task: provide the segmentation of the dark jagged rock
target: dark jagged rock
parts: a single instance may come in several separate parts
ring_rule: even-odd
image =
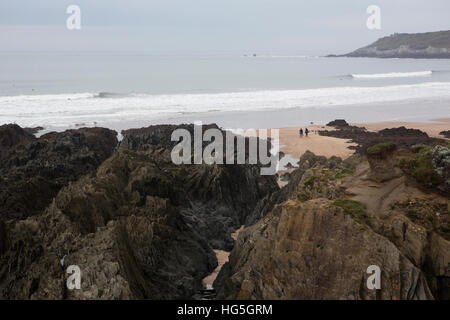
[[[418,139],[427,139],[429,138],[428,134],[420,130],[416,129],[408,129],[403,126],[402,127],[394,128],[388,128],[378,131],[378,134],[382,136],[383,137],[389,137],[398,136],[407,138]]]
[[[325,126],[338,127],[347,127],[350,125],[343,119],[337,119],[335,120],[330,122]]]
[[[171,135],[175,128],[186,129],[193,132],[193,126],[191,125],[183,124],[178,126],[168,125],[157,125],[143,128],[135,129],[131,129],[122,131],[123,138],[120,143],[120,148],[127,149],[135,151],[142,151],[147,150],[150,146],[160,146],[170,150],[175,146],[178,142],[171,141]],[[206,126],[202,127],[206,129]]]
[[[259,165],[202,165],[193,165],[191,170],[185,169],[183,180],[179,185],[180,190],[168,192],[167,196],[186,194],[189,199],[181,199],[175,203],[184,207],[182,212],[191,223],[196,226],[196,230],[207,237],[213,249],[231,250],[234,242],[230,235],[244,223],[260,199],[278,189],[275,176],[261,176]],[[172,125],[161,125],[138,129],[127,130],[122,132],[124,137],[120,145],[120,149],[127,149],[137,151],[156,149],[161,148],[169,151],[179,142],[171,140],[171,134],[176,129],[187,129],[194,138],[194,124],[176,126]],[[219,129],[216,124],[202,126],[203,132],[208,129]],[[178,186],[177,182],[169,181],[167,183],[176,187]],[[248,156],[248,148],[249,140],[246,138],[246,153]],[[209,143],[204,141],[203,146]],[[225,140],[225,132],[222,132]]]
[[[9,150],[15,146],[21,144],[26,144],[36,139],[33,135],[29,133],[16,124],[8,124],[0,126],[0,159],[6,156]]]
[[[320,130],[319,135],[328,136],[345,139],[349,139],[358,144],[358,146],[354,147],[352,146],[348,148],[354,149],[360,154],[365,155],[368,148],[374,145],[390,141],[395,143],[400,148],[406,148],[410,149],[415,145],[423,144],[424,145],[430,145],[444,143],[444,141],[440,139],[429,137],[426,133],[416,129],[408,129],[404,127],[385,129],[378,132],[371,132],[362,127],[352,126],[342,126],[336,128],[339,130]]]
[[[450,139],[450,130],[446,130],[448,131],[443,131],[439,133],[441,135],[448,139]]]
[[[180,142],[176,141],[172,141],[171,138],[172,133],[177,129],[183,129],[188,131],[191,135],[191,146],[193,151],[194,145],[194,124],[183,124],[179,125],[158,125],[135,129],[131,129],[122,131],[123,138],[119,147],[123,149],[127,149],[135,151],[142,151],[147,150],[151,147],[160,147],[171,150]],[[226,141],[226,132],[222,130],[215,124],[205,124],[201,126],[202,130],[202,137],[206,130],[213,129],[220,130],[223,136],[223,144],[225,147]],[[246,160],[248,157],[249,144],[250,140],[259,139],[252,137],[245,137],[245,144]],[[234,136],[235,156],[236,161],[236,153],[237,145],[236,138],[238,136],[228,132]],[[204,147],[212,142],[202,141],[202,147]],[[270,137],[267,142],[267,150],[270,151]],[[224,150],[224,152],[224,158],[226,155]]]
[[[7,245],[6,241],[7,239],[6,232],[6,228],[5,224],[1,218],[0,216],[0,257],[7,249]]]
[[[151,147],[159,146],[171,150],[174,146],[178,144],[178,141],[171,141],[172,132],[177,129],[184,129],[190,132],[192,137],[192,145],[193,147],[194,128],[194,124],[182,124],[180,125],[157,125],[136,129],[131,129],[122,131],[123,138],[120,144],[120,148],[123,148],[135,151],[144,151]],[[215,124],[206,124],[202,126],[202,134],[209,129],[221,129]],[[203,142],[203,147],[210,143],[208,142]]]
[[[103,163],[95,174],[88,175],[62,189],[44,214],[12,223],[9,228],[10,250],[5,253],[0,268],[4,272],[0,276],[0,297],[14,299],[20,298],[43,299],[141,299],[145,298],[162,299],[187,298],[200,288],[200,279],[212,271],[217,263],[213,252],[205,240],[196,233],[170,199],[160,198],[167,195],[170,179],[174,169],[159,169],[161,157],[167,159],[167,154],[161,155],[157,151],[143,155],[125,151],[115,155]],[[78,265],[82,271],[82,290],[69,291],[65,287],[65,268],[70,265]],[[64,258],[64,268],[59,264]]]
[[[113,153],[117,144],[116,132],[108,129],[100,128],[84,128],[76,130],[69,130],[59,133],[54,132],[44,135],[38,139],[16,126],[12,126],[13,130],[18,133],[11,138],[4,138],[4,145],[9,145],[7,152],[0,160],[0,215],[5,219],[21,219],[39,213],[49,205],[52,199],[63,186],[94,170]],[[10,137],[10,135],[3,135],[3,137]]]
[[[134,159],[135,154],[118,154],[105,162],[94,175],[86,176],[62,189],[52,204],[44,214],[11,223],[8,234],[9,249],[0,260],[0,298],[22,299],[163,299],[188,298],[201,287],[200,280],[215,268],[217,263],[213,252],[205,240],[192,229],[177,209],[168,200],[151,195],[151,190],[142,188],[148,171],[159,171],[152,158]],[[70,265],[78,265],[82,271],[81,290],[68,290],[65,285],[65,269]]]
[[[27,127],[22,129],[26,131],[26,132],[34,135],[45,128],[42,127],[40,126],[37,127]]]
[[[0,270],[9,270],[8,275],[0,273],[0,289],[3,297],[16,298],[58,298],[104,299],[141,298],[162,299],[189,298],[201,289],[201,279],[216,268],[217,262],[211,246],[230,249],[232,245],[227,240],[233,228],[237,229],[258,200],[267,192],[268,185],[259,180],[258,166],[238,165],[227,166],[211,165],[173,165],[168,149],[150,146],[144,151],[137,152],[122,149],[102,164],[95,174],[87,175],[63,188],[44,214],[10,224],[8,228],[9,249],[3,256]],[[64,257],[65,265],[79,265],[83,272],[82,291],[67,291],[64,287],[64,271],[58,263]],[[15,261],[26,261],[20,265]]]
[[[274,176],[260,176],[260,165],[176,165],[171,161],[170,148],[174,145],[165,138],[176,126],[146,129],[152,133],[147,136],[144,129],[125,134],[125,141],[116,153],[101,164],[99,168],[62,188],[44,213],[32,216],[24,220],[9,220],[0,231],[0,242],[3,253],[0,257],[0,298],[17,299],[142,299],[189,299],[202,288],[201,280],[217,267],[217,260],[212,248],[230,250],[234,244],[230,234],[240,227],[260,199],[278,188]],[[65,268],[70,265],[78,265],[82,271],[82,290],[67,290],[65,286]],[[57,139],[56,133],[43,136],[44,141]]]

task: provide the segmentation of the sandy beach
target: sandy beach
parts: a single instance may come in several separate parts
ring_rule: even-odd
[[[353,154],[353,151],[347,147],[354,145],[348,140],[331,137],[320,136],[317,131],[326,129],[331,130],[334,128],[318,126],[307,126],[310,131],[308,136],[304,135],[300,138],[299,131],[300,127],[294,127],[280,128],[280,150],[285,153],[297,159],[308,150],[318,155],[322,155],[327,157],[336,156],[340,157],[344,159]]]
[[[348,140],[318,135],[317,131],[322,130],[334,130],[334,128],[325,126],[315,125],[307,126],[310,132],[307,138],[304,134],[301,138],[298,131],[301,128],[305,129],[306,127],[289,127],[279,128],[280,132],[280,150],[286,154],[298,159],[304,152],[308,150],[318,155],[322,155],[327,157],[336,156],[346,159],[354,153],[349,147],[357,145]],[[450,129],[450,118],[444,118],[426,122],[388,122],[360,123],[350,124],[352,125],[364,127],[371,131],[379,131],[388,128],[395,128],[403,126],[407,128],[416,129],[426,132],[429,136],[439,138],[444,138],[440,132]]]

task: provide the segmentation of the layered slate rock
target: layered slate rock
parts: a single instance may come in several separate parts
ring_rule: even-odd
[[[100,128],[84,128],[76,130],[69,130],[59,133],[49,133],[37,139],[16,125],[7,125],[8,130],[0,130],[0,138],[2,142],[2,156],[0,160],[0,216],[4,219],[21,219],[39,213],[49,205],[52,199],[62,187],[86,174],[95,170],[106,159],[111,156],[117,145],[116,132],[108,129]]]
[[[196,233],[173,203],[182,200],[185,195],[178,195],[173,191],[173,198],[164,198],[171,194],[172,175],[179,173],[176,168],[162,169],[161,156],[158,152],[143,155],[132,152],[120,152],[109,159],[93,174],[86,176],[62,189],[51,205],[43,215],[9,223],[7,234],[7,249],[1,260],[1,294],[2,298],[61,299],[131,299],[150,298],[154,299],[187,298],[200,288],[200,280],[212,270],[217,263],[213,252],[206,240]],[[65,268],[70,265],[78,265],[82,272],[82,290],[67,291]]]
[[[21,220],[8,220],[0,231],[0,247],[3,252],[0,256],[0,298],[11,299],[190,299],[202,288],[201,280],[218,266],[213,248],[232,248],[231,229],[236,229],[253,209],[253,205],[266,195],[270,188],[276,188],[275,177],[261,177],[258,165],[176,165],[171,161],[170,149],[150,144],[141,151],[134,151],[127,148],[121,148],[94,172],[86,175],[62,188],[44,213]],[[66,286],[66,267],[76,264],[81,270],[81,290],[68,290]]]
[[[292,172],[289,184],[277,192],[278,196],[262,200],[255,209],[260,211],[260,220],[240,233],[237,243],[231,254],[229,263],[225,264],[214,285],[218,293],[218,298],[242,299],[447,299],[450,295],[450,199],[447,194],[437,193],[437,189],[422,190],[421,184],[407,172],[402,172],[402,163],[416,154],[407,150],[396,150],[389,144],[371,150],[372,161],[357,155],[345,161],[349,167],[331,165],[329,160],[308,154],[300,162],[300,167]],[[368,275],[365,270],[371,265],[378,265],[382,271],[382,290],[368,290],[366,283]],[[433,149],[423,147],[426,154],[438,153],[434,159],[440,159],[439,164],[445,162],[444,151],[437,147]],[[381,168],[396,168],[389,177],[382,172]],[[310,168],[305,160],[316,164]],[[436,170],[430,165],[430,170]]]
[[[271,213],[255,225],[243,231],[239,238],[236,248],[231,255],[230,262],[219,276],[217,283],[220,288],[219,298],[236,299],[420,299],[430,298],[431,294],[423,274],[387,239],[378,235],[346,214],[343,209],[332,205],[331,201],[324,199],[315,199],[304,203],[289,201],[277,206]],[[369,290],[366,285],[368,275],[366,271],[370,265],[377,265],[382,269],[381,290]]]
[[[229,251],[233,248],[234,242],[230,234],[247,222],[251,213],[259,201],[279,189],[274,176],[265,176],[260,174],[261,165],[207,165],[185,165],[186,171],[181,182],[175,181],[172,185],[176,190],[173,194],[177,195],[186,193],[188,200],[182,198],[176,203],[182,207],[182,212],[201,234],[205,235],[213,248]],[[171,141],[171,134],[176,129],[184,129],[191,133],[192,141],[192,149],[193,151],[194,125],[190,124],[178,125],[158,125],[145,128],[122,131],[124,137],[120,145],[120,149],[139,151],[158,148],[171,150],[179,141]],[[216,124],[202,126],[202,133],[209,129],[220,129]],[[246,157],[248,157],[249,138],[245,138]],[[221,130],[223,134],[225,147],[225,132]],[[210,142],[203,142],[203,148]],[[236,157],[237,146],[235,145],[235,156]],[[227,155],[224,151],[224,160]]]

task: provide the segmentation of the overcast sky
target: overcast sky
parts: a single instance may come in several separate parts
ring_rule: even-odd
[[[144,51],[152,53],[234,53],[316,54],[343,53],[368,44],[380,37],[396,32],[424,32],[450,29],[450,0],[308,0],[92,0],[0,0],[0,51],[54,51],[87,51]],[[66,9],[71,3],[81,7],[81,30],[73,31],[66,30]],[[381,7],[382,29],[375,31],[366,29],[367,16],[366,9],[371,4]]]

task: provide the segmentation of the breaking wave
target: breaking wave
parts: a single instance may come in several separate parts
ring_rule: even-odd
[[[99,126],[103,123],[140,120],[146,121],[169,118],[188,114],[245,111],[276,110],[313,107],[318,108],[332,108],[337,106],[354,105],[361,105],[368,103],[392,102],[413,99],[450,97],[450,82],[427,82],[427,83],[373,87],[339,87],[291,90],[273,90],[223,93],[169,94],[137,94],[91,93],[0,96],[0,123],[9,123],[14,122],[24,126],[48,126],[67,127],[77,123],[96,122]]]
[[[357,79],[370,79],[389,78],[397,78],[418,77],[422,77],[431,76],[433,73],[433,71],[420,71],[418,72],[395,72],[389,73],[367,74],[351,74],[351,77]]]

